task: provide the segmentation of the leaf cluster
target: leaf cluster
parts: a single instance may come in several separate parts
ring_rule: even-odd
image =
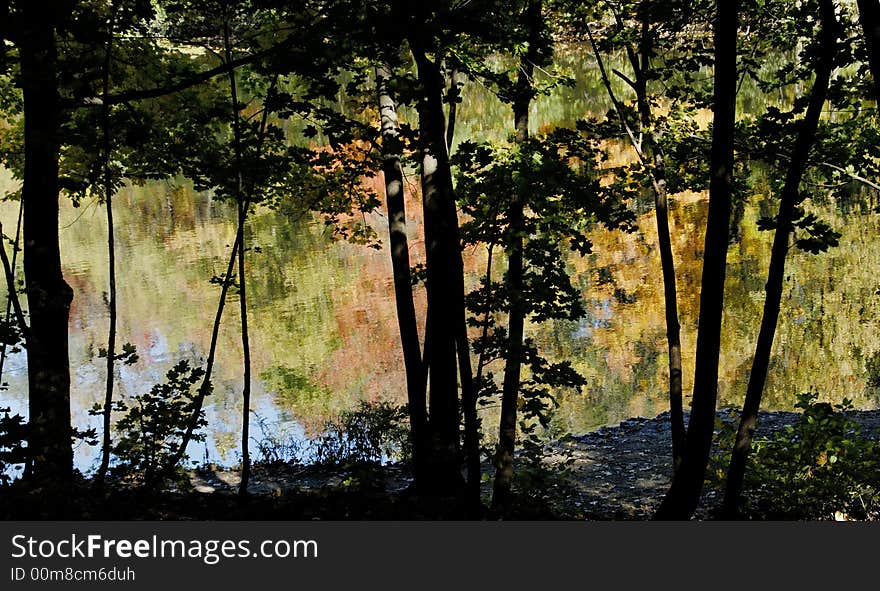
[[[165,381],[153,386],[149,392],[136,396],[130,401],[116,400],[114,410],[125,414],[115,425],[118,438],[112,450],[114,458],[113,472],[122,478],[141,484],[150,483],[173,458],[186,431],[190,418],[195,411],[198,394],[195,387],[205,377],[204,369],[192,366],[184,359],[168,370]],[[192,441],[204,441],[205,435],[198,430],[208,425],[202,409],[199,413]],[[91,413],[100,415],[103,409],[97,404]]]
[[[0,417],[0,485],[8,485],[13,478],[14,471],[21,470],[27,459],[27,437],[28,427],[24,417],[18,414],[10,415],[10,408],[0,408],[0,413],[4,413]]]
[[[755,438],[746,473],[745,490],[746,510],[751,516],[775,519],[833,519],[837,518],[866,519],[875,518],[880,512],[880,445],[875,434],[863,433],[861,426],[846,414],[853,408],[850,400],[834,405],[819,401],[815,392],[798,395],[796,407],[802,411],[794,423],[769,436]],[[719,438],[720,458],[726,458],[735,436],[733,424],[722,423]],[[720,465],[715,478],[723,482],[723,472]]]

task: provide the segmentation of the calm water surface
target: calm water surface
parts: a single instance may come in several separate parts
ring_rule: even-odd
[[[320,222],[260,209],[248,225],[249,243],[260,249],[249,253],[248,282],[253,363],[252,450],[264,433],[301,440],[320,431],[323,422],[362,399],[404,402],[405,392],[388,253],[332,240]],[[209,281],[224,270],[235,230],[233,209],[205,194],[194,194],[182,181],[126,188],[115,197],[119,298],[118,343],[135,343],[141,360],[131,366],[117,366],[116,394],[124,397],[144,393],[178,360],[205,361],[220,288]],[[554,429],[583,431],[634,416],[652,416],[666,410],[666,366],[662,287],[653,213],[641,215],[638,234],[596,232],[594,254],[570,261],[587,306],[587,316],[579,321],[527,327],[551,360],[569,359],[589,382],[581,393],[560,393]],[[869,360],[880,351],[880,278],[880,222],[869,206],[833,202],[815,207],[843,235],[840,246],[821,256],[791,251],[782,311],[766,392],[767,408],[791,409],[795,394],[812,388],[829,400],[853,399],[859,408],[877,407],[877,393],[867,384]],[[89,202],[76,209],[64,200],[61,217],[61,244],[65,277],[76,293],[70,315],[73,421],[78,428],[101,427],[87,410],[103,399],[105,363],[97,351],[106,345],[108,320],[105,208]],[[755,219],[776,209],[759,189],[746,205],[730,249],[721,362],[720,403],[739,403],[744,394],[760,317],[771,235],[755,230]],[[206,406],[209,440],[190,449],[193,459],[235,464],[241,421],[241,366],[238,306],[233,295],[225,311],[214,374],[214,391]],[[706,202],[704,194],[683,194],[672,200],[671,226],[680,292],[685,392],[691,390]],[[574,64],[582,69],[583,84],[544,98],[536,110],[538,128],[608,109],[589,64]],[[462,107],[461,136],[499,137],[510,111],[475,87]],[[25,414],[27,385],[25,353],[17,353],[7,363],[2,404]],[[468,250],[465,263],[471,286],[485,270],[485,251]],[[8,234],[15,225],[18,203],[0,203],[0,220]],[[76,452],[80,469],[93,468],[99,450],[83,445]],[[415,219],[411,220],[414,258],[424,255]],[[384,215],[369,218],[383,239],[388,235]],[[424,318],[424,296],[416,293],[419,317]],[[16,184],[3,174],[0,189],[13,189]]]

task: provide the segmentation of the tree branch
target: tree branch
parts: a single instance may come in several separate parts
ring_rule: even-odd
[[[638,90],[635,81],[634,81],[616,68],[612,68],[612,72],[619,77],[629,86],[635,91]]]
[[[30,330],[25,320],[24,316],[15,286],[14,278],[9,260],[5,251],[5,247],[0,243],[0,259],[2,259],[2,263],[9,296],[13,306],[18,324],[26,342],[31,340]],[[3,237],[2,228],[2,223],[0,223],[0,241]]]
[[[640,142],[636,138],[634,133],[625,118],[622,106],[620,102],[614,93],[611,84],[608,74],[589,25],[587,24],[586,29],[590,43],[596,58],[602,80],[613,106],[622,126],[635,150],[640,161],[648,168],[644,158]]]
[[[875,190],[880,191],[880,185],[868,179],[853,173],[851,173],[840,167],[831,163],[825,162],[816,162],[815,165],[826,167],[841,173],[848,177],[854,181],[865,185]]]
[[[113,105],[135,101],[161,97],[190,88],[218,76],[226,74],[236,68],[253,63],[261,59],[281,51],[287,44],[281,44],[268,49],[221,64],[214,68],[194,75],[169,85],[149,89],[125,91],[117,94],[109,95],[106,100],[107,105]],[[105,100],[98,96],[72,100],[62,100],[62,108],[66,109],[101,106],[105,104]]]

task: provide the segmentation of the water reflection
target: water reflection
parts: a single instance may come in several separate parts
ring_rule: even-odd
[[[260,249],[250,252],[248,279],[254,383],[252,397],[252,454],[264,428],[301,439],[317,433],[325,420],[365,399],[404,402],[405,392],[388,253],[332,241],[318,221],[261,209],[248,225],[248,243]],[[115,199],[119,297],[119,341],[136,344],[141,361],[132,366],[117,366],[117,395],[130,397],[147,391],[179,359],[203,362],[220,289],[209,280],[223,271],[235,231],[233,210],[208,194],[195,194],[182,182],[125,188]],[[637,415],[650,416],[666,410],[666,363],[662,284],[653,215],[646,207],[636,234],[594,233],[594,255],[569,261],[588,308],[581,320],[528,327],[528,331],[552,360],[569,359],[589,382],[582,394],[562,393],[555,424],[562,430],[582,431]],[[843,235],[840,246],[821,256],[792,251],[765,399],[767,408],[792,408],[795,393],[814,388],[831,401],[849,397],[860,407],[876,407],[877,395],[867,384],[866,366],[880,350],[876,271],[880,266],[880,223],[863,195],[854,195],[852,200],[813,206]],[[96,352],[105,345],[108,320],[105,210],[94,203],[75,208],[65,201],[61,214],[61,243],[65,276],[75,292],[70,318],[73,418],[77,428],[100,427],[87,410],[103,398],[104,362]],[[744,206],[729,256],[719,392],[721,404],[738,403],[744,394],[760,316],[772,235],[756,231],[755,221],[776,208],[759,190]],[[207,442],[190,448],[193,459],[236,463],[241,414],[241,370],[238,305],[227,305],[214,373],[214,391],[205,409],[212,429]],[[680,295],[685,392],[691,391],[706,203],[704,194],[681,194],[671,200],[671,227]],[[561,59],[576,73],[579,84],[538,100],[535,129],[608,110],[599,78],[580,54],[563,54]],[[459,137],[504,139],[511,112],[480,86],[470,85],[460,112]],[[7,361],[2,403],[23,414],[27,407],[25,354],[17,353]],[[485,267],[485,251],[466,253],[467,284],[474,285]],[[80,446],[76,453],[78,467],[88,469],[96,463],[98,449]],[[7,231],[15,225],[17,203],[1,203],[0,217]],[[419,261],[424,249],[415,220],[411,220],[413,258]],[[387,236],[386,220],[380,213],[369,218],[381,237]],[[424,319],[424,295],[417,291],[417,314]],[[410,215],[418,210],[411,191]],[[0,189],[13,185],[6,177]]]
[[[250,258],[254,367],[253,432],[260,436],[258,423],[303,437],[315,434],[326,419],[364,399],[389,399],[402,404],[404,391],[387,253],[329,240],[319,223],[291,220],[281,213],[260,211],[249,228],[250,243],[261,247]],[[179,358],[203,362],[219,289],[208,280],[222,269],[234,236],[233,213],[226,205],[179,187],[128,188],[116,202],[119,225],[119,339],[136,344],[141,360],[133,366],[117,366],[117,394],[130,397],[150,389]],[[651,213],[639,218],[640,234],[595,233],[595,254],[570,261],[586,301],[587,315],[577,322],[561,322],[529,328],[550,358],[570,359],[589,382],[582,395],[563,394],[556,422],[560,428],[580,431],[635,415],[649,416],[665,410],[665,331],[656,237]],[[791,408],[795,393],[812,388],[832,399],[853,398],[862,408],[876,405],[876,395],[866,384],[866,361],[878,351],[877,279],[873,270],[880,267],[879,230],[877,216],[859,209],[827,207],[825,217],[844,233],[840,246],[821,256],[791,252],[784,304],[767,387],[767,407]],[[96,351],[105,344],[107,325],[105,223],[102,209],[76,209],[66,203],[61,210],[65,276],[76,291],[70,322],[74,422],[80,428],[99,425],[86,411],[102,397],[104,366]],[[745,389],[762,303],[770,235],[756,231],[755,222],[765,205],[758,196],[745,206],[739,241],[731,246],[721,360],[720,399],[723,404],[740,402]],[[240,362],[237,306],[229,305],[222,328],[215,374],[215,390],[206,408],[212,431],[209,441],[190,450],[198,460],[235,462],[240,423]],[[680,290],[685,392],[690,390],[698,308],[700,261],[706,205],[700,195],[673,200],[671,221]],[[26,408],[26,371],[24,353],[11,355],[5,378],[11,385],[2,398],[19,412]],[[486,261],[479,249],[468,256],[469,281],[475,281]],[[83,446],[77,450],[78,465],[87,469],[96,459],[96,450]],[[8,229],[17,215],[16,203],[0,205],[0,218]],[[419,297],[419,315],[424,316],[424,299]],[[382,216],[372,219],[382,233]]]

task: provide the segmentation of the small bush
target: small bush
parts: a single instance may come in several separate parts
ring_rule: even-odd
[[[269,425],[265,419],[257,415],[261,436],[257,443],[257,449],[256,464],[275,465],[285,463],[300,463],[303,451],[303,444],[288,433]]]
[[[410,456],[410,442],[406,407],[394,406],[387,402],[371,403],[362,400],[356,409],[342,413],[338,420],[328,422],[323,433],[313,442],[314,460],[316,464],[331,465],[339,465],[369,463],[382,463],[388,461],[407,461]]]
[[[520,425],[521,440],[513,482],[514,510],[520,517],[529,518],[573,518],[567,514],[571,505],[571,498],[576,495],[576,489],[572,483],[572,465],[574,461],[571,450],[563,448],[554,451],[555,458],[548,458],[546,443],[538,435],[537,425],[521,420]]]
[[[113,472],[130,481],[150,484],[173,458],[179,447],[195,407],[197,392],[193,387],[205,376],[202,368],[192,368],[186,360],[179,362],[166,373],[166,382],[153,386],[149,393],[135,397],[131,407],[119,400],[117,410],[128,413],[115,424],[120,436],[113,450],[116,461]],[[202,410],[191,439],[195,441],[204,441],[205,436],[197,430],[207,425]]]
[[[799,395],[796,406],[803,411],[795,423],[768,437],[758,437],[754,441],[745,477],[745,500],[747,513],[757,517],[780,519],[804,519],[813,520],[832,519],[843,516],[850,519],[872,519],[880,513],[880,444],[874,439],[863,434],[859,425],[844,414],[853,407],[848,399],[837,405],[817,401],[815,392]],[[719,440],[722,458],[728,458],[735,436],[735,425],[722,428]]]

